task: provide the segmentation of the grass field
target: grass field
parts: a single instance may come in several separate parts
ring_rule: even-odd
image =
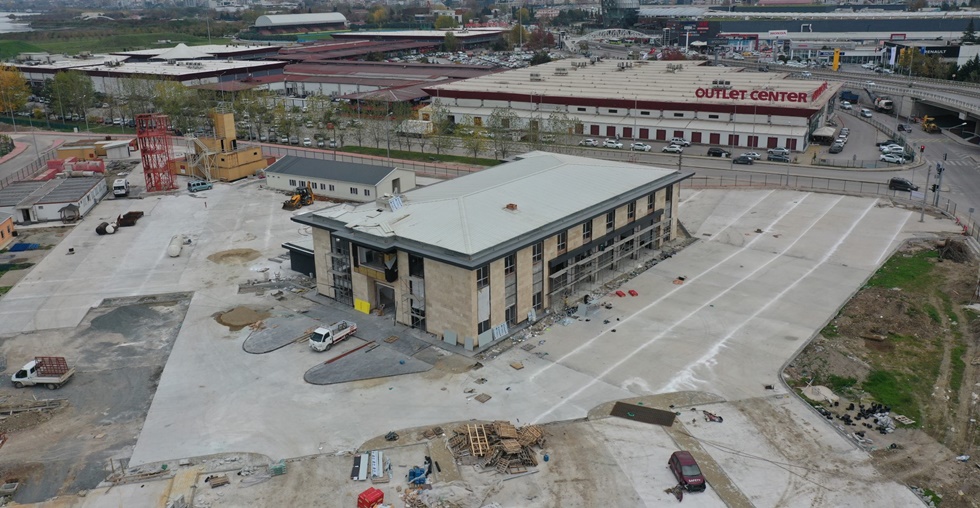
[[[146,49],[162,47],[168,48],[180,43],[191,45],[208,44],[208,38],[170,32],[158,32],[156,33],[121,34],[108,34],[103,37],[68,37],[64,39],[40,40],[30,42],[17,40],[0,40],[0,57],[5,58],[13,57],[22,52],[43,52],[77,54],[83,51],[98,53],[138,49]],[[157,44],[161,40],[168,40],[172,42],[162,44]],[[222,38],[214,42],[222,42]]]
[[[481,166],[493,166],[501,163],[495,159],[476,158],[464,156],[406,151],[393,149],[390,151],[391,157],[406,160],[413,160],[423,162],[445,162],[467,164]],[[340,150],[348,152],[383,157],[387,155],[388,151],[384,148],[361,147],[355,146],[345,146]]]

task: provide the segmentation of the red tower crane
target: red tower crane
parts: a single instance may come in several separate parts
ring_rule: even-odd
[[[139,114],[135,118],[138,145],[141,153],[147,192],[166,191],[177,189],[177,185],[171,167],[171,162],[173,158],[173,151],[169,129],[169,116],[160,114]]]

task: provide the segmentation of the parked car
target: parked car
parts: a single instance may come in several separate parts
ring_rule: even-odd
[[[770,155],[778,155],[787,156],[791,153],[787,148],[783,147],[778,147],[774,148],[771,148],[766,151]]]
[[[635,142],[630,145],[630,150],[649,152],[652,148],[650,145],[642,142]]]
[[[303,146],[307,147],[311,147],[312,146],[312,142],[311,138],[307,137],[306,136],[303,140]]]
[[[259,136],[259,140],[262,142],[267,142],[268,140],[268,136],[264,134],[262,134]]]
[[[732,164],[743,164],[752,165],[754,162],[754,158],[750,157],[743,154],[739,156],[732,159]]]
[[[876,146],[881,147],[881,146],[892,145],[900,145],[899,141],[891,139],[889,139],[876,143]]]
[[[599,146],[599,142],[594,139],[588,138],[579,142],[579,145],[584,146],[593,147],[597,147]]]
[[[860,115],[861,117],[870,118],[872,117],[872,112],[869,110],[864,108],[860,110]]]
[[[920,188],[914,185],[908,180],[904,178],[894,177],[889,180],[888,184],[890,190],[907,191],[916,191]]]
[[[880,147],[881,154],[903,155],[905,152],[904,147],[896,145],[889,145]]]
[[[707,156],[718,157],[730,157],[731,153],[723,149],[716,147],[712,147],[707,150]]]
[[[289,142],[289,138],[285,136],[280,136],[279,139],[279,143],[282,144],[288,144]]]
[[[741,154],[740,153],[740,157],[748,157],[752,159],[753,160],[757,160],[761,159],[761,155],[757,152],[745,152]]]
[[[623,145],[622,143],[616,140],[610,139],[606,139],[603,143],[603,147],[608,148],[622,149]]]
[[[872,87],[876,85],[874,81],[869,81],[871,80],[867,81],[866,80],[865,86],[872,86]]]
[[[318,139],[320,140],[317,140],[316,144],[318,148],[324,148],[326,145],[325,141],[322,139]]]
[[[852,110],[853,108],[852,104],[850,102],[846,101],[842,101],[840,105],[840,108],[844,110]]]
[[[840,153],[844,150],[844,145],[840,143],[835,143],[831,145],[829,149],[829,153],[836,154],[836,153]]]
[[[670,144],[672,145],[665,146],[662,150],[662,152],[669,153],[674,153],[681,154],[683,151],[683,147],[682,147],[678,145]]]
[[[900,164],[904,162],[904,158],[902,156],[893,154],[882,154],[879,159],[880,161],[889,163]]]
[[[672,454],[668,462],[668,466],[682,488],[690,492],[703,492],[706,488],[706,481],[694,457],[688,451],[677,451]]]
[[[674,145],[685,147],[686,147],[690,146],[690,142],[685,139],[686,138],[679,137],[675,137],[670,140],[669,144]]]
[[[788,155],[776,154],[769,154],[767,158],[768,161],[789,163],[790,159]]]
[[[845,127],[841,129],[839,135],[848,136],[850,131],[849,132],[849,128]]]

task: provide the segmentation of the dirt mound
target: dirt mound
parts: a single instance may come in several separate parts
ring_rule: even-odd
[[[246,249],[232,249],[219,252],[213,254],[207,257],[210,261],[221,264],[243,264],[258,258],[261,254],[257,251],[253,249]]]
[[[53,418],[56,413],[64,409],[64,407],[43,411],[32,411],[14,414],[6,417],[0,422],[0,432],[8,432],[26,429],[36,426]]]
[[[223,313],[219,313],[215,318],[218,323],[228,327],[232,331],[236,331],[269,317],[271,314],[264,311],[258,311],[244,306],[240,306]]]

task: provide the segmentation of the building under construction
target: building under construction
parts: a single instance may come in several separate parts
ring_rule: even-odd
[[[210,116],[214,126],[214,137],[193,137],[189,138],[193,144],[194,152],[181,159],[174,160],[172,164],[173,172],[180,175],[192,176],[209,181],[235,181],[255,174],[269,165],[259,146],[239,147],[236,137],[236,129],[234,115],[230,113],[212,112]]]
[[[639,260],[651,255],[676,236],[678,185],[692,174],[669,169],[544,152],[532,152],[515,158],[510,162],[468,175],[362,204],[341,204],[293,217],[294,221],[313,227],[313,249],[318,292],[366,313],[394,314],[397,322],[435,334],[448,343],[471,349],[488,345],[543,315],[546,309],[559,310],[593,288],[635,268]]]

